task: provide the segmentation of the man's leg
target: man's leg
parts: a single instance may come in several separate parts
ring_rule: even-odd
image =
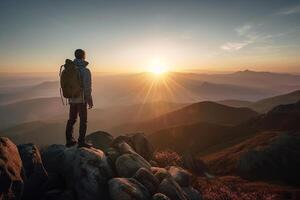
[[[75,142],[75,140],[73,136],[74,128],[73,128],[75,123],[76,123],[77,116],[78,112],[78,108],[77,104],[70,104],[69,118],[66,126],[66,141],[67,145]]]
[[[82,103],[81,105],[80,103],[79,110],[80,124],[79,133],[79,137],[78,142],[81,144],[85,144],[85,138],[87,127],[87,105],[86,103]]]

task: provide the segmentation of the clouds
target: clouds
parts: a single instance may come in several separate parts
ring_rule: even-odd
[[[252,27],[250,24],[246,24],[240,27],[236,28],[236,32],[240,35],[243,35],[247,33]]]
[[[277,13],[279,15],[284,15],[282,16],[287,15],[299,14],[300,12],[300,5],[296,5],[296,6],[285,8],[284,8]]]
[[[240,50],[251,44],[255,42],[259,37],[257,33],[253,31],[253,25],[247,24],[244,25],[239,27],[238,26],[235,30],[236,34],[243,39],[242,41],[234,42],[227,42],[219,47],[223,50],[231,52]]]
[[[252,43],[251,41],[245,41],[243,42],[228,42],[225,44],[221,46],[221,50],[222,49],[226,51],[236,51],[241,49]]]

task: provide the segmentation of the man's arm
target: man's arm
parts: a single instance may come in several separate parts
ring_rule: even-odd
[[[90,108],[94,107],[93,106],[93,102],[91,92],[92,94],[92,79],[90,70],[87,68],[85,72],[84,87],[84,97]]]

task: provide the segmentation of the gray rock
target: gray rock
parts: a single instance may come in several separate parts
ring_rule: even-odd
[[[121,141],[117,143],[114,145],[114,149],[115,147],[118,151],[119,152],[122,154],[137,154],[131,146],[127,143],[123,141]]]
[[[83,148],[71,147],[73,148],[68,148],[64,151],[63,168],[63,176],[66,182],[69,189],[73,191],[75,196],[79,199],[92,200],[97,200],[100,196],[104,198],[107,193],[105,187],[109,179],[113,177],[113,172],[108,163],[107,158],[101,150],[93,148]]]
[[[192,174],[190,173],[186,170],[179,167],[171,166],[168,171],[169,171],[170,174],[178,184],[182,187],[186,187],[190,186],[192,179]]]
[[[109,192],[111,200],[149,200],[151,196],[150,195],[146,188],[140,183],[136,180],[132,178],[113,178],[108,182],[109,188]]]
[[[137,133],[133,134],[129,134],[125,136],[120,136],[115,139],[112,143],[112,146],[118,149],[119,150],[118,144],[123,143],[125,143],[129,145],[133,151],[137,153],[141,156],[148,161],[150,161],[153,156],[154,150],[153,146],[151,144],[148,140],[143,133]],[[126,151],[123,151],[123,152],[128,153],[131,151],[128,147],[124,148],[120,148]],[[121,154],[122,152],[121,150],[120,150]]]
[[[156,191],[160,182],[159,181],[152,173],[152,172],[147,169],[143,168],[140,168],[133,177],[133,178],[137,180],[146,187],[150,194],[154,194]]]
[[[46,182],[48,179],[48,175],[45,169],[44,168],[39,150],[37,146],[33,144],[20,144],[22,145],[18,145],[18,148],[22,161],[26,176],[26,179],[24,179],[24,186],[23,199],[39,199],[44,191]]]
[[[107,157],[111,166],[115,169],[115,163],[118,157],[121,155],[120,152],[115,149],[116,148],[111,147],[107,149],[106,154]]]
[[[164,179],[170,176],[169,172],[164,168],[156,167],[151,167],[151,170],[154,175],[159,181],[160,182]]]
[[[154,151],[154,149],[152,145],[148,140],[143,133],[138,133],[131,135],[131,142],[133,145],[134,150],[140,155],[144,158],[149,161],[152,159]]]
[[[150,170],[151,166],[145,159],[137,154],[124,154],[118,158],[116,162],[116,170],[119,176],[122,177],[131,177],[141,168],[145,168]]]
[[[165,178],[160,184],[158,190],[159,193],[163,193],[164,194],[168,197],[173,200],[188,200],[188,199],[185,193],[182,189],[173,178],[169,177],[170,178]]]
[[[157,162],[153,160],[151,160],[148,162],[152,165],[151,166],[155,167],[159,167]]]
[[[202,196],[199,191],[195,189],[192,187],[184,187],[182,188],[189,200],[201,200],[203,199]]]
[[[22,162],[19,154],[16,145],[7,138],[5,137],[0,137],[0,199],[1,197],[6,200],[11,200],[20,199],[22,195],[23,190],[22,167]]]
[[[94,147],[99,149],[105,152],[106,152],[111,145],[111,144],[114,139],[112,135],[106,132],[100,131],[96,131],[98,132],[94,132],[86,136],[86,138],[87,142],[92,144],[93,146]]]
[[[170,200],[167,196],[161,193],[157,193],[152,196],[152,200]]]
[[[64,145],[53,144],[55,145],[51,145],[45,149],[42,153],[42,161],[47,172],[60,173],[61,173],[62,169],[62,165],[64,157],[64,152],[66,148]]]

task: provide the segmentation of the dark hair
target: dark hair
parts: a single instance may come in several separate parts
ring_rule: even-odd
[[[85,51],[81,49],[76,49],[74,53],[76,59],[81,59],[85,58]]]

